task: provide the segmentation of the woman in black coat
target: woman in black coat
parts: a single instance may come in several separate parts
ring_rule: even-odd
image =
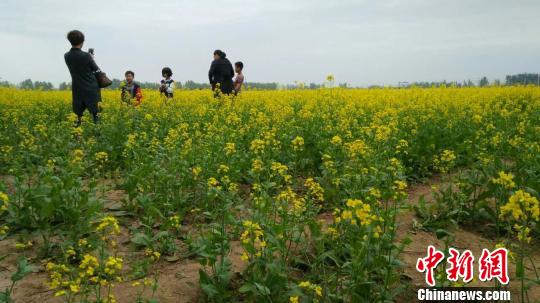
[[[209,72],[209,81],[214,91],[219,83],[219,87],[222,93],[227,94],[232,93],[233,87],[233,82],[234,72],[233,67],[230,61],[226,58],[226,54],[220,50],[216,50],[214,53],[214,59],[211,65]]]

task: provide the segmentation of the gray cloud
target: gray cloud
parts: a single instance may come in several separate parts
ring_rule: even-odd
[[[13,81],[29,78],[57,82],[70,80],[62,55],[69,47],[64,34],[73,27],[84,31],[87,37],[85,47],[95,47],[98,64],[112,77],[121,77],[126,69],[134,69],[138,80],[159,81],[161,66],[172,66],[176,80],[205,81],[212,51],[217,48],[224,49],[232,60],[244,60],[247,81],[320,82],[331,72],[338,82],[349,82],[357,85],[378,84],[394,84],[399,81],[476,79],[484,75],[492,78],[502,78],[508,73],[540,71],[539,51],[540,5],[539,1],[460,0],[454,1],[420,0],[398,1],[351,0],[333,1],[311,0],[283,1],[241,0],[221,1],[148,1],[136,0],[128,1],[104,0],[84,1],[52,0],[1,0],[0,5],[0,77]]]

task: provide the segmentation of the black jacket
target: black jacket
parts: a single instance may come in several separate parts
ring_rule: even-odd
[[[70,72],[72,79],[72,92],[73,102],[98,102],[100,99],[100,93],[98,83],[94,73],[99,70],[99,68],[93,58],[89,53],[85,52],[78,48],[73,48],[64,55],[66,64]]]
[[[232,79],[234,75],[234,71],[231,62],[226,58],[221,58],[213,61],[210,68],[209,73],[209,80],[211,85],[214,90],[216,84],[220,84],[221,91],[224,93],[231,93],[233,89],[233,81]]]

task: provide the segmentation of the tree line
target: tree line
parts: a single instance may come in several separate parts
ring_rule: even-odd
[[[485,76],[477,81],[468,80],[460,81],[447,81],[415,82],[411,83],[405,82],[400,82],[396,87],[440,87],[444,86],[463,87],[479,87],[509,85],[531,85],[540,86],[540,73],[520,73],[522,74],[507,75],[504,83],[497,79],[491,81]],[[245,82],[246,89],[261,90],[293,89],[297,88],[308,89],[317,89],[325,87],[334,87],[333,83],[326,82],[321,84],[317,83],[309,83],[309,84],[298,82],[283,85],[276,82]],[[29,78],[17,84],[14,84],[7,81],[0,81],[0,87],[16,87],[20,89],[31,90],[67,90],[71,89],[71,82],[61,82],[57,88],[50,82],[44,81],[33,81]],[[175,82],[176,88],[190,90],[197,90],[210,89],[209,83],[200,83],[190,80],[182,82]],[[144,89],[158,89],[161,84],[154,82],[136,82]],[[112,85],[106,89],[115,90],[120,88],[122,84],[122,80],[118,79],[112,79]],[[336,86],[343,88],[351,88],[347,83],[340,83]],[[381,86],[373,85],[369,88],[376,88]]]

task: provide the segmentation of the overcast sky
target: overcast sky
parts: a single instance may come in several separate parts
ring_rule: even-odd
[[[246,81],[291,83],[295,81],[306,82],[323,82],[327,74],[333,74],[337,82],[347,82],[355,85],[396,84],[400,81],[457,80],[477,80],[484,75],[491,79],[504,77],[507,73],[540,72],[540,0],[445,0],[296,0],[292,1],[272,0],[195,0],[132,0],[128,1],[106,0],[77,1],[71,0],[0,0],[0,80],[19,82],[26,78],[57,83],[71,80],[62,55],[70,48],[65,36],[70,29],[79,29],[87,35],[84,48],[95,47],[97,64],[111,77],[121,78],[127,69],[134,70],[139,81],[159,81],[162,66],[171,66],[176,81],[194,80],[199,82],[206,81],[213,49],[223,49],[231,61],[244,61]]]

